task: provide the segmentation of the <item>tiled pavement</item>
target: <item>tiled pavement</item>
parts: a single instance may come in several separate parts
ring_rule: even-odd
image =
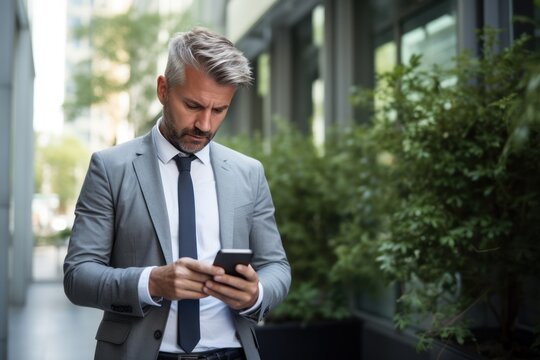
[[[95,343],[94,337],[101,317],[101,311],[94,309],[78,307],[70,303],[64,293],[62,284],[55,269],[58,265],[58,261],[63,261],[63,255],[58,256],[54,252],[51,257],[35,251],[34,256],[34,277],[42,281],[32,283],[28,290],[26,306],[20,307],[10,306],[9,317],[8,348],[8,360],[89,360],[93,359]]]
[[[95,344],[94,336],[101,316],[101,311],[94,309],[78,307],[70,303],[64,295],[62,284],[57,282],[32,283],[29,289],[27,302],[24,307],[11,307],[9,315],[8,351],[8,360],[92,360]]]

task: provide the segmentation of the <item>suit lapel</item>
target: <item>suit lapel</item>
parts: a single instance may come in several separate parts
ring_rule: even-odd
[[[218,146],[215,146],[215,143],[211,142],[210,156],[215,178],[219,213],[220,231],[220,235],[222,248],[233,248],[234,214],[234,204],[233,200],[235,195],[234,179],[234,175],[226,158],[222,156],[222,152],[220,152]]]
[[[137,157],[133,162],[133,166],[148,210],[154,226],[165,259],[167,263],[172,263],[172,252],[168,217],[158,162],[158,160],[152,138],[151,132],[143,138],[143,142]]]

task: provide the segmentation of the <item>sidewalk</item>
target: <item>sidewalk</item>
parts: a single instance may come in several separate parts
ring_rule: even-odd
[[[25,307],[11,307],[9,315],[8,352],[8,360],[30,359],[37,360],[89,360],[93,359],[95,344],[94,338],[101,316],[101,311],[94,309],[78,307],[70,303],[65,296],[62,283],[34,283],[29,287],[27,303]]]
[[[8,360],[30,359],[35,360],[89,360],[93,359],[95,344],[95,336],[102,312],[96,309],[79,307],[71,304],[64,294],[63,286],[58,276],[58,262],[63,260],[63,255],[43,249],[38,249],[34,254],[34,279],[49,281],[33,282],[28,289],[26,306],[20,307],[11,306],[9,311],[8,350]]]

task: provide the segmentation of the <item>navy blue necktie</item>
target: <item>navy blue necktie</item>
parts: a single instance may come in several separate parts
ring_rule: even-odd
[[[181,157],[179,154],[175,159],[179,171],[178,184],[179,227],[179,258],[186,257],[197,259],[197,246],[196,237],[195,214],[194,196],[192,180],[190,174],[191,162],[197,156]],[[190,353],[195,347],[200,339],[199,299],[183,299],[178,301],[178,336],[177,340],[178,344],[186,353]]]

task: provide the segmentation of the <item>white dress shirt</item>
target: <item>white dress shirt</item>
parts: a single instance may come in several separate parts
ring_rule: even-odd
[[[193,183],[195,204],[197,248],[198,259],[206,262],[212,263],[218,251],[221,247],[220,242],[218,205],[214,175],[210,160],[210,147],[207,146],[195,154],[198,158],[193,160],[191,166],[191,175]],[[200,300],[200,324],[201,338],[193,352],[200,352],[223,348],[242,347],[235,334],[235,329],[231,312],[227,305],[220,300],[210,296]],[[163,137],[159,130],[160,118],[152,130],[152,134],[159,160],[159,166],[166,203],[169,222],[173,259],[178,259],[178,203],[177,191],[178,171],[177,166],[173,158],[179,154],[178,150]],[[179,353],[184,351],[177,345],[177,301],[172,301],[160,351]],[[144,270],[139,281],[139,297],[142,304],[161,306],[153,301],[149,294],[148,281],[152,266]],[[255,305],[241,314],[248,314],[257,309],[262,301],[263,291],[262,286],[259,282],[259,298]]]

